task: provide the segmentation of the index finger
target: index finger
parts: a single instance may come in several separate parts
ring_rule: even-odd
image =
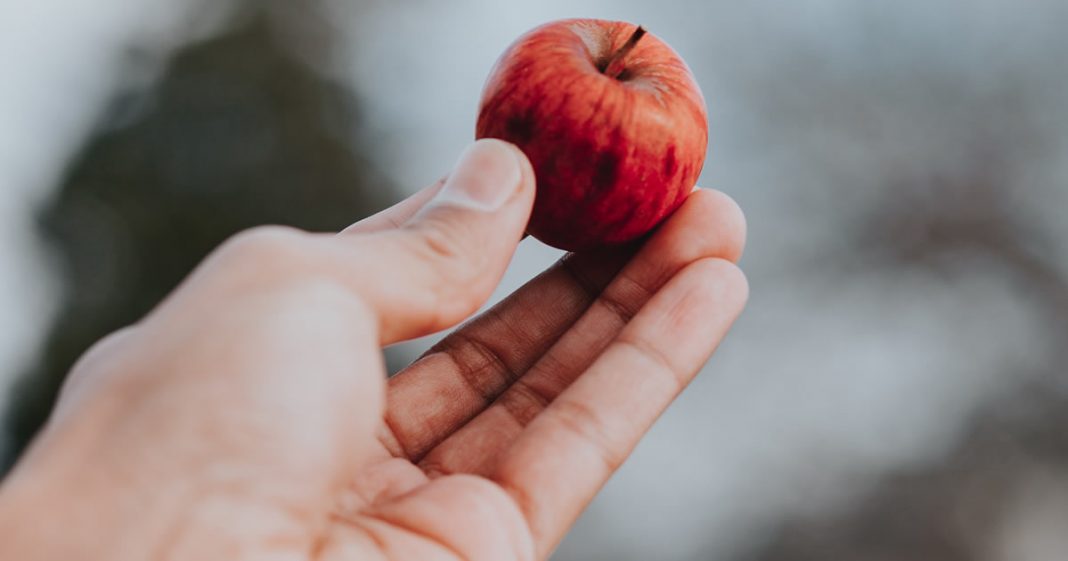
[[[377,213],[361,220],[345,228],[340,234],[363,233],[370,233],[400,227],[423,208],[434,197],[444,184],[445,177],[418,191],[409,197]]]

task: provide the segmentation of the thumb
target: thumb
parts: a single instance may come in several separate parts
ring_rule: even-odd
[[[535,182],[532,168],[523,153],[513,145],[493,138],[476,141],[465,150],[435,198],[399,228],[370,234],[353,234],[342,242],[357,250],[359,257],[350,261],[360,294],[378,317],[381,342],[385,344],[428,334],[454,325],[476,311],[485,301],[499,282],[525,229],[533,203]]]

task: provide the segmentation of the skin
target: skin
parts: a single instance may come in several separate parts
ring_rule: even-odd
[[[275,226],[242,233],[216,250],[181,286],[142,321],[101,341],[77,363],[47,427],[0,489],[0,558],[25,560],[411,560],[527,561],[545,558],[639,439],[708,358],[744,305],[748,287],[735,262],[744,242],[744,220],[737,206],[720,192],[697,190],[643,245],[569,255],[490,310],[472,319],[397,376],[386,380],[380,348],[456,324],[477,310],[498,282],[523,232],[534,196],[531,166],[513,146],[497,141],[481,141],[467,151],[448,179],[338,234],[313,234]]]
[[[572,251],[629,242],[644,235],[680,205],[697,181],[704,161],[708,134],[705,104],[699,88],[686,64],[668,45],[650,33],[634,35],[637,27],[629,23],[576,18],[543,25],[520,37],[500,58],[484,86],[475,136],[502,139],[519,145],[533,164],[539,184],[529,232],[549,245]]]

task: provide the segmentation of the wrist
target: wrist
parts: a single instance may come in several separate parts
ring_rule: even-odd
[[[218,552],[241,552],[250,559],[258,558],[266,544],[280,544],[301,551],[311,547],[310,538],[322,521],[309,513],[252,497],[245,488],[256,483],[255,477],[240,476],[240,482],[223,478],[212,483],[142,469],[134,474],[103,461],[79,462],[68,458],[57,463],[23,462],[0,487],[0,559],[26,561],[140,561],[163,555],[169,559],[197,559],[218,558]]]
[[[69,527],[73,532],[79,529],[64,519],[67,513],[65,509],[52,507],[57,503],[49,498],[47,493],[48,483],[22,470],[17,470],[0,484],[0,559],[17,559],[27,561],[58,559],[61,555],[74,553],[59,550],[68,539],[52,534],[56,528]]]
[[[136,487],[124,485],[115,474],[109,475],[99,468],[99,463],[69,456],[55,457],[38,445],[16,467],[0,487],[0,559],[18,559],[22,561],[45,561],[75,559],[90,561],[121,561],[150,558],[150,551],[145,548],[155,516],[146,503],[139,509],[131,507],[137,503],[131,493]]]

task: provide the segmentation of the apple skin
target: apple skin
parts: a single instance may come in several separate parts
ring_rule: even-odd
[[[537,182],[536,198],[527,233],[554,247],[574,251],[625,243],[642,237],[676,209],[691,192],[702,169],[709,133],[704,99],[687,65],[671,47],[651,34],[644,34],[621,59],[623,72],[612,78],[600,70],[632,38],[638,26],[629,23],[589,19],[571,19],[547,23],[521,36],[500,57],[483,87],[475,138],[495,137],[516,144],[532,162]],[[618,61],[611,68],[620,69]]]

